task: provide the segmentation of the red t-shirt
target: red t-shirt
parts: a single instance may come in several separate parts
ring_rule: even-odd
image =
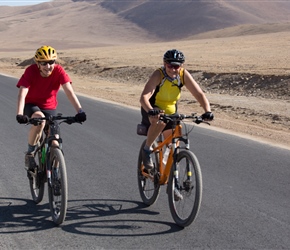
[[[38,68],[36,64],[32,64],[27,68],[22,76],[19,80],[16,86],[18,87],[23,86],[29,88],[27,95],[25,99],[25,103],[29,103],[37,105],[40,109],[56,109],[58,103],[56,97],[61,85],[68,82],[72,83],[70,78],[62,67],[61,65],[55,64],[54,69],[49,77],[42,77]]]

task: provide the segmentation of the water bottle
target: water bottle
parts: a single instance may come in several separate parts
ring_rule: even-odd
[[[163,158],[163,165],[165,166],[167,162],[170,151],[171,150],[170,147],[167,146],[164,153]]]

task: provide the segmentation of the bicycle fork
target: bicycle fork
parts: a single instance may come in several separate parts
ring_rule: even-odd
[[[50,152],[52,145],[52,141],[57,141],[59,146],[58,146],[61,150],[62,144],[62,139],[55,135],[51,137],[46,144],[46,155],[45,153],[46,159],[46,169],[47,181],[49,186],[52,187],[51,174],[52,176],[52,166],[53,162],[51,162],[50,157]]]
[[[51,177],[51,169],[50,154],[50,148],[48,148],[46,152],[46,170],[47,182],[50,188],[52,186]]]
[[[189,139],[187,138],[174,138],[172,144],[172,150],[174,150],[173,159],[173,169],[175,188],[179,191],[183,191],[181,190],[189,191],[191,185],[190,185],[192,181],[191,178],[192,178],[192,174],[191,169],[189,163],[187,158],[186,160],[186,164],[185,168],[186,174],[186,180],[182,181],[184,182],[182,183],[179,182],[183,180],[179,180],[179,167],[177,162],[178,158],[178,155],[180,151],[180,149],[189,150]],[[182,141],[185,145],[186,146],[182,147],[176,143],[179,141]]]
[[[175,188],[178,190],[180,190],[179,185],[180,187],[179,183],[179,181],[178,174],[179,176],[178,170],[177,159],[180,147],[178,145],[177,147],[178,138],[174,138],[172,141],[173,158],[173,167],[172,165],[173,169],[174,178]]]

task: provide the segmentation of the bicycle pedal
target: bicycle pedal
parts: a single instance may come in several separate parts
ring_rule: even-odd
[[[34,173],[38,170],[36,168],[34,169],[30,169],[26,167],[25,166],[25,170],[30,173],[32,174],[36,174]]]
[[[144,168],[141,172],[144,177],[152,179],[154,178],[154,172],[151,172],[154,170],[148,170]]]
[[[147,176],[150,175],[150,171],[149,170],[144,168],[144,170],[143,168],[141,172],[143,176]]]
[[[29,171],[27,169],[27,176],[29,180],[33,180],[33,178]]]

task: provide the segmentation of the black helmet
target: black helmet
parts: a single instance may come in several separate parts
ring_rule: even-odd
[[[168,50],[164,55],[163,60],[167,63],[175,65],[180,65],[185,62],[185,58],[182,52],[178,50],[174,49],[170,50]]]

